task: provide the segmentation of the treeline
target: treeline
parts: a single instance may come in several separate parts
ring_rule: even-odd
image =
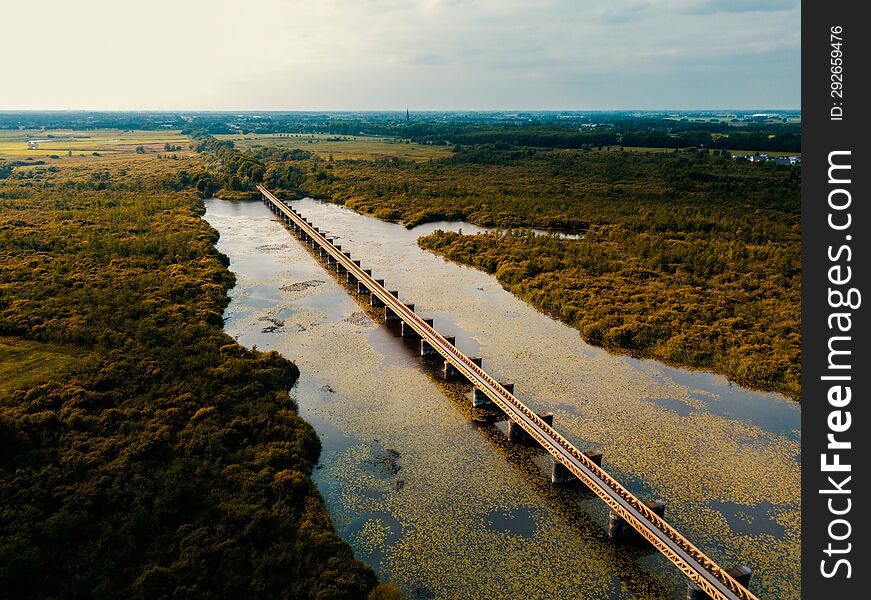
[[[198,187],[202,193],[216,194],[225,199],[257,197],[256,184],[262,184],[278,192],[287,191],[294,193],[305,179],[305,171],[291,163],[311,158],[311,153],[296,149],[289,150],[279,149],[238,150],[231,141],[219,140],[206,132],[198,131],[190,133],[197,151],[209,153],[217,162],[209,172],[210,178],[205,190]]]
[[[4,598],[234,598],[365,598],[377,583],[372,570],[354,559],[348,546],[336,535],[310,474],[321,448],[313,429],[300,418],[288,393],[299,373],[294,365],[277,354],[244,349],[222,331],[222,314],[233,278],[214,246],[218,235],[199,217],[203,207],[193,188],[178,193],[147,187],[130,194],[131,181],[167,177],[175,161],[133,162],[118,188],[95,166],[106,189],[67,190],[64,178],[90,178],[79,166],[47,175],[47,181],[7,180],[0,187],[0,334],[76,350],[75,368],[0,397],[0,589]]]
[[[124,111],[32,111],[10,112],[0,112],[0,129],[64,129],[85,130],[102,129],[143,130],[182,129],[187,122],[179,112]]]
[[[577,149],[585,147],[614,145],[618,143],[618,137],[616,133],[611,131],[593,132],[585,132],[558,130],[546,130],[542,129],[534,130],[523,129],[519,130],[490,130],[456,133],[448,135],[446,141],[451,143],[467,145],[490,144],[506,144],[518,146],[526,146],[556,148],[568,148]],[[412,139],[418,141],[427,141],[418,135]]]
[[[736,233],[748,243],[772,238],[771,224],[778,230],[798,224],[800,169],[783,166],[734,161],[718,153],[695,150],[667,153],[590,152],[519,149],[501,150],[493,146],[477,146],[430,163],[403,161],[339,161],[312,165],[301,188],[304,193],[334,201],[380,218],[401,221],[410,227],[425,222],[446,219],[465,219],[479,225],[510,227],[523,226],[583,230],[591,223],[620,223],[636,229],[722,231]],[[787,215],[785,222],[758,218],[757,210],[773,216]],[[324,178],[315,174],[326,171]]]
[[[349,136],[369,135],[411,140],[418,144],[446,145],[505,144],[524,147],[577,148],[607,146],[682,148],[695,147],[736,150],[801,152],[801,125],[794,120],[798,113],[777,113],[761,117],[748,112],[739,112],[731,116],[704,112],[654,113],[546,111],[542,112],[432,112],[407,114],[403,112],[279,113],[213,113],[87,112],[51,113],[29,112],[0,114],[0,129],[84,129],[107,128],[130,129],[179,129],[191,135],[309,133]]]
[[[507,228],[532,227],[569,230],[583,234],[582,240],[559,240],[518,235],[472,237],[446,233],[422,239],[424,247],[495,274],[505,286],[543,310],[578,328],[587,341],[613,349],[723,373],[745,385],[782,392],[798,398],[800,354],[800,168],[730,160],[724,152],[693,149],[669,153],[543,150],[474,146],[430,164],[405,161],[339,161],[317,167],[329,175],[320,178],[310,171],[301,189],[305,192],[378,217],[410,225],[446,219]]]
[[[713,135],[708,131],[687,131],[676,133],[670,133],[666,130],[655,130],[651,131],[628,131],[621,136],[620,142],[623,146],[630,147],[682,148],[693,147],[720,149],[766,151],[801,152],[801,138],[800,133],[780,133],[733,131],[723,135]]]

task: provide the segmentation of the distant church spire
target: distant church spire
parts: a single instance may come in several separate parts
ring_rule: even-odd
[[[406,111],[406,121],[409,121],[410,119],[410,113],[408,108]]]

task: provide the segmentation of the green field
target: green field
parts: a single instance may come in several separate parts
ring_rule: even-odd
[[[331,154],[335,160],[368,159],[383,157],[395,157],[408,160],[421,161],[433,160],[451,155],[450,147],[411,143],[409,140],[377,136],[346,136],[326,134],[288,133],[286,134],[262,134],[218,135],[214,136],[221,140],[231,140],[241,149],[262,147],[271,148],[278,147],[290,149],[296,148],[313,152],[327,159]]]
[[[100,154],[135,154],[137,146],[141,146],[149,153],[164,152],[165,144],[182,147],[183,151],[189,152],[189,137],[180,134],[180,130],[149,131],[96,130],[92,131],[43,130],[17,130],[15,131],[0,131],[0,155],[19,160],[27,157],[44,158],[53,154],[65,159],[71,151],[73,156],[93,155],[94,151]],[[29,141],[35,141],[35,147],[31,147]]]
[[[78,357],[76,351],[53,345],[21,340],[12,338],[0,338],[0,395],[4,395],[15,390],[33,386],[49,379],[63,374],[74,364]]]

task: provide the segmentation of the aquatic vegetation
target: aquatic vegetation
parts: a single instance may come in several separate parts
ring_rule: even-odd
[[[275,349],[298,360],[302,374],[293,394],[323,440],[323,458],[314,474],[336,526],[358,556],[415,598],[468,598],[485,589],[495,598],[520,593],[529,598],[550,598],[555,588],[586,598],[674,598],[687,583],[666,561],[644,551],[613,546],[604,533],[608,509],[582,490],[555,488],[537,463],[535,449],[510,444],[486,411],[471,408],[468,385],[440,382],[418,358],[413,345],[406,344],[369,309],[366,297],[353,299],[344,283],[330,276],[306,246],[297,243],[260,203],[227,203],[209,200],[206,218],[223,234],[217,246],[231,258],[239,278],[228,313],[227,330],[247,346]],[[572,329],[543,315],[501,288],[492,276],[448,262],[416,246],[414,232],[322,202],[300,199],[293,206],[316,224],[326,223],[347,249],[429,317],[465,351],[483,354],[487,370],[517,383],[518,394],[536,410],[555,412],[558,429],[580,447],[601,449],[606,467],[641,496],[668,500],[668,520],[712,556],[726,564],[744,561],[754,567],[753,589],[763,597],[798,598],[799,441],[708,409],[720,390],[704,391],[673,380],[674,369],[621,357],[587,346]],[[735,509],[722,513],[710,500],[718,497],[745,512],[763,510],[770,516],[733,531],[730,520]],[[260,335],[258,318],[279,314],[286,324],[282,335]],[[299,292],[262,294],[288,283],[321,278],[325,284]],[[774,402],[795,414],[799,407],[770,395],[742,391],[753,405]],[[649,399],[666,398],[692,409],[686,416]],[[365,312],[376,321],[365,325],[353,324],[353,315]],[[290,240],[281,254],[264,248]],[[711,376],[687,373],[693,381]],[[494,514],[510,524],[494,522]]]

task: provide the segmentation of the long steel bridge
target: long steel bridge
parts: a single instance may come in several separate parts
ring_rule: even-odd
[[[656,503],[642,501],[609,474],[593,459],[570,443],[538,414],[529,408],[442,335],[428,321],[423,319],[384,286],[382,281],[373,278],[370,271],[362,268],[359,261],[355,261],[310,223],[262,185],[257,185],[265,204],[288,225],[292,225],[303,240],[313,244],[343,268],[403,322],[403,327],[409,327],[427,344],[501,410],[512,423],[520,427],[549,453],[557,463],[582,482],[610,508],[613,520],[615,516],[629,525],[687,576],[692,583],[686,598],[704,598],[704,594],[716,600],[759,600],[738,579],[749,580],[749,571],[745,566],[727,570],[721,567],[699,549],[658,514]]]

